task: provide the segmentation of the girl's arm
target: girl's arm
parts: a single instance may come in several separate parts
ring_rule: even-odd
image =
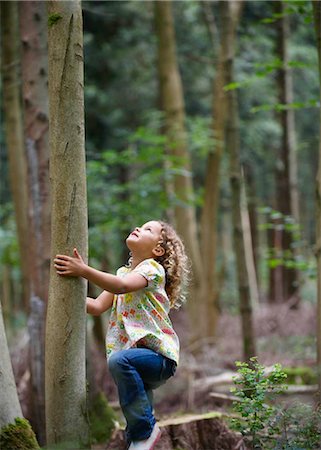
[[[94,269],[86,264],[76,249],[74,249],[74,258],[66,255],[57,255],[54,260],[56,269],[58,274],[64,276],[81,276],[94,284],[107,291],[114,294],[118,294],[137,291],[147,286],[147,280],[141,275],[137,273],[131,273],[123,277],[117,276]]]
[[[104,291],[95,299],[88,297],[87,296],[86,303],[86,309],[87,313],[92,314],[90,315],[98,316],[109,309],[112,305],[113,304],[114,294],[106,291]]]

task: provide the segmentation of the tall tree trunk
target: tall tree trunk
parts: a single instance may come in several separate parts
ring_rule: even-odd
[[[253,327],[251,297],[250,293],[249,274],[247,268],[246,253],[242,220],[242,175],[240,159],[239,121],[237,95],[235,90],[231,90],[226,94],[227,104],[227,110],[226,145],[230,158],[230,180],[232,196],[232,214],[234,245],[235,250],[239,296],[241,318],[243,342],[243,355],[245,360],[248,360],[255,355],[255,344]],[[226,40],[227,60],[224,77],[227,83],[232,83],[234,80],[234,61],[235,35],[230,28],[231,31]],[[241,2],[228,2],[231,12],[230,16],[235,18],[235,15],[240,13]]]
[[[1,363],[0,382],[0,429],[4,426],[10,423],[14,423],[14,419],[17,417],[23,417],[21,408],[18,397],[17,391],[8,348],[4,325],[3,319],[1,301],[0,303],[0,359]]]
[[[218,294],[217,266],[216,262],[217,256],[217,218],[219,203],[220,170],[224,147],[227,105],[227,100],[224,88],[226,81],[226,69],[228,62],[229,46],[235,39],[235,35],[239,19],[242,2],[220,1],[219,5],[221,25],[219,52],[215,69],[215,77],[213,82],[212,105],[212,124],[213,136],[215,140],[215,146],[209,155],[206,167],[204,204],[201,219],[201,251],[204,262],[205,280],[207,288],[206,293],[208,316],[208,322],[205,326],[205,330],[207,334],[212,335],[215,330],[211,330],[214,324],[214,329],[218,318]],[[212,41],[216,40],[215,39],[212,31]]]
[[[49,109],[51,162],[50,168],[52,207],[51,259],[57,254],[71,254],[75,246],[87,260],[87,209],[84,136],[84,112],[83,43],[82,14],[80,0],[67,2],[49,1],[49,33],[48,37],[49,51]],[[46,329],[46,399],[47,445],[65,443],[77,449],[88,448],[88,428],[86,398],[85,353],[86,319],[85,304],[87,283],[82,278],[60,278],[52,268],[50,275],[49,298]]]
[[[30,337],[30,364],[32,395],[32,408],[33,426],[42,445],[45,441],[45,379],[44,368],[45,364],[44,347],[45,314],[48,296],[50,249],[50,210],[49,187],[49,157],[48,134],[48,98],[47,75],[48,71],[47,50],[47,15],[45,2],[40,1],[26,1],[19,4],[20,18],[20,33],[22,44],[22,68],[24,115],[24,128],[25,146],[28,171],[28,215],[30,228],[29,237],[30,310],[28,325]]]
[[[318,386],[319,386],[318,393],[318,399],[321,403],[321,131],[320,129],[319,150],[319,154],[318,173],[316,183],[316,247],[317,269],[317,364]],[[320,99],[321,103],[321,1],[312,1],[313,7],[314,19],[318,53],[319,67]],[[321,122],[321,109],[320,111],[320,124]]]
[[[29,299],[29,279],[28,260],[29,240],[27,210],[27,174],[25,157],[24,153],[23,136],[22,108],[20,84],[20,51],[18,36],[18,2],[14,1],[1,2],[1,40],[2,62],[2,83],[3,101],[6,142],[9,164],[9,178],[14,207],[21,264],[23,292],[24,303],[27,309]]]
[[[176,57],[176,51],[175,34],[172,13],[172,1],[155,1],[155,20],[158,39],[158,67],[161,107],[165,114],[165,130],[168,140],[169,153],[174,155],[179,165],[178,173],[174,177],[174,189],[176,197],[175,212],[175,219],[177,230],[183,238],[193,265],[193,285],[198,294],[198,307],[202,308],[203,298],[200,290],[205,286],[202,279],[202,263],[199,246],[195,208],[193,202],[194,198],[190,157],[188,151],[185,124],[185,109],[182,85]],[[189,308],[192,318],[195,318],[195,301],[190,301]]]
[[[216,215],[218,199],[218,189],[219,165],[224,137],[225,115],[224,102],[224,74],[223,70],[226,44],[222,44],[219,57],[214,88],[215,108],[214,136],[218,143],[217,147],[209,157],[207,173],[205,184],[205,201],[202,214],[201,245],[197,230],[195,207],[193,203],[193,187],[191,173],[191,165],[187,147],[185,124],[185,112],[182,85],[176,58],[175,36],[172,13],[172,6],[170,1],[155,1],[156,28],[158,37],[158,67],[162,108],[165,114],[166,130],[171,152],[182,164],[180,174],[175,176],[174,184],[175,192],[179,202],[175,209],[176,225],[186,244],[193,266],[193,282],[190,294],[191,300],[189,304],[190,315],[194,321],[196,316],[203,317],[202,326],[195,329],[193,340],[211,337],[215,336],[218,313],[218,306],[216,300],[218,295],[215,277],[216,273]],[[229,12],[224,2],[220,2],[226,25],[225,30],[228,30]],[[233,23],[233,32],[235,32],[237,19]]]
[[[282,138],[280,150],[280,157],[277,169],[277,210],[281,212],[284,216],[291,216],[298,221],[299,219],[298,191],[297,184],[297,170],[295,140],[295,128],[294,111],[291,109],[285,109],[279,113],[279,117],[282,133]],[[284,13],[285,6],[282,1],[277,1],[274,5],[276,13],[283,15],[277,22],[277,55],[282,63],[282,67],[278,72],[277,80],[279,93],[279,103],[287,105],[293,102],[293,96],[292,75],[288,66],[289,59],[288,50],[288,42],[290,29],[288,15]],[[284,265],[281,266],[284,302],[295,297],[299,301],[299,276],[298,271],[294,268],[289,268]],[[293,240],[292,233],[284,229],[282,233],[282,242],[281,247],[284,255],[287,253],[292,254],[292,258],[295,256],[292,247]]]

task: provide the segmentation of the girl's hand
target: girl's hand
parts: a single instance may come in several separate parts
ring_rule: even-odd
[[[86,265],[81,256],[78,252],[76,248],[73,249],[74,258],[66,255],[56,255],[56,258],[54,260],[54,266],[58,274],[64,276],[72,276],[76,277],[78,276],[82,276],[84,269]]]

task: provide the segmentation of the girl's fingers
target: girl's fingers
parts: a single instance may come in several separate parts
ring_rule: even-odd
[[[66,255],[61,255],[57,254],[55,259],[68,261],[72,258]]]
[[[65,270],[68,268],[69,264],[69,262],[67,261],[56,259],[54,259],[54,267],[58,269]]]

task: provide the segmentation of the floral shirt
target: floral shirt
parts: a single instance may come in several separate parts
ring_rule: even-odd
[[[151,349],[173,360],[178,364],[179,354],[179,341],[168,315],[170,307],[169,300],[165,290],[165,272],[163,266],[153,259],[148,259],[143,261],[132,270],[126,267],[122,267],[117,271],[117,275],[122,277],[131,272],[139,273],[146,279],[148,283],[146,287],[141,290],[130,293],[115,295],[110,317],[106,340],[106,347],[107,357],[110,357],[114,352],[138,346],[143,346]]]

